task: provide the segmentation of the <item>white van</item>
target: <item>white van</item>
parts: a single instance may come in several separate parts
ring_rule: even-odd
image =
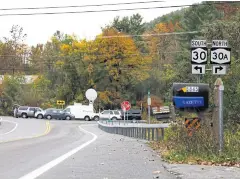
[[[94,108],[92,104],[88,105],[83,105],[80,103],[76,103],[73,105],[68,106],[65,110],[67,112],[69,112],[74,115],[76,119],[83,119],[87,121],[94,119],[95,119],[96,113],[94,113]]]

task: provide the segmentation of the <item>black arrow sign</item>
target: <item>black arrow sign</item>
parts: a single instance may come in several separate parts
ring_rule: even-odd
[[[199,70],[201,74],[202,72],[202,67],[196,66],[193,68],[198,71]]]
[[[215,72],[217,75],[218,71],[224,70],[223,69],[223,67],[221,66],[215,68]]]

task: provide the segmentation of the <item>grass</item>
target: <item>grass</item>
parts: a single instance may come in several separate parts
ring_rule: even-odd
[[[216,141],[217,141],[214,137],[211,126],[201,126],[201,128],[194,132],[193,136],[188,136],[186,129],[181,122],[173,125],[171,127],[165,130],[165,137],[164,141],[156,142],[151,142],[150,144],[152,148],[156,150],[161,154],[162,158],[171,163],[186,163],[191,164],[214,165],[233,166],[240,167],[240,126],[238,126],[237,132],[234,132],[230,129],[225,129],[224,134],[224,150],[220,153],[218,149]]]

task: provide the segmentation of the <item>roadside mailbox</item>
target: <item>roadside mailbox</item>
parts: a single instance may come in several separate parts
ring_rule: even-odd
[[[208,110],[209,102],[209,86],[208,84],[198,83],[174,83],[173,86],[173,104],[177,109],[182,110],[201,111],[205,111],[207,108]]]

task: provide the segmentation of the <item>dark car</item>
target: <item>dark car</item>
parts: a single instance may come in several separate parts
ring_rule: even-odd
[[[75,118],[75,116],[71,114],[71,113],[64,110],[51,108],[50,109],[46,109],[44,116],[44,118],[49,119],[49,120],[52,119],[67,120],[71,120]]]
[[[125,113],[125,120],[141,120],[142,119],[141,115],[142,117],[142,113],[140,109],[131,109]],[[123,120],[124,118],[124,114],[122,110],[121,111],[121,116]]]

